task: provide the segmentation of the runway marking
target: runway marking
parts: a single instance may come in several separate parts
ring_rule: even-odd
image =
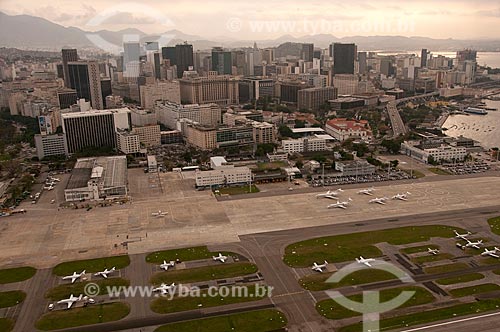
[[[299,294],[302,294],[306,291],[297,291],[299,292],[286,293],[273,296],[271,297],[274,298],[283,297],[287,296],[291,296]]]
[[[477,316],[447,322],[431,325],[412,329],[401,331],[402,332],[411,332],[424,330],[432,328],[444,326],[459,323],[478,319],[485,318],[493,316],[500,315],[500,312],[497,312],[493,313]]]

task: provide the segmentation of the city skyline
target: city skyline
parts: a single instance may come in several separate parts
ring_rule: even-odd
[[[50,2],[30,0],[20,3],[10,0],[4,0],[1,10],[9,15],[24,15],[38,16],[67,27],[72,26],[88,31],[105,30],[116,31],[127,28],[136,28],[147,33],[160,33],[172,30],[179,30],[186,34],[221,40],[254,40],[277,38],[286,35],[300,37],[308,35],[329,34],[339,37],[389,35],[463,39],[471,38],[486,39],[498,37],[497,28],[500,23],[500,7],[496,1],[485,0],[472,3],[464,1],[450,1],[440,2],[438,8],[433,1],[426,0],[410,2],[403,4],[397,1],[389,0],[373,4],[366,1],[355,1],[348,4],[333,3],[325,4],[317,2],[305,3],[293,1],[287,3],[287,8],[272,5],[273,2],[258,0],[251,3],[234,2],[229,4],[221,0],[206,3],[202,6],[191,0],[172,3],[160,3],[156,1],[132,2],[125,1],[115,2],[94,0],[70,2],[59,0]]]

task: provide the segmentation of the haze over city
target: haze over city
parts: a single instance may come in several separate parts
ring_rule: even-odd
[[[207,38],[214,38],[254,40],[274,38],[287,34],[297,37],[310,34],[332,34],[338,37],[359,35],[363,36],[384,35],[419,36],[434,38],[475,39],[498,38],[498,28],[500,24],[500,6],[498,1],[487,0],[477,1],[438,1],[424,0],[400,2],[395,0],[375,1],[356,0],[347,2],[335,1],[288,1],[284,4],[278,0],[230,1],[221,0],[200,2],[195,0],[171,1],[100,1],[96,0],[84,1],[41,1],[29,0],[25,1],[3,0],[1,4],[2,11],[10,15],[18,15],[22,14],[39,16],[61,25],[77,27],[89,31],[104,29],[116,31],[126,28],[136,28],[148,33],[160,33],[173,29]],[[118,10],[123,12],[96,26],[89,25],[90,20],[109,10]],[[275,22],[282,21],[287,23],[267,29],[255,28],[255,22]],[[145,10],[134,12],[128,9],[138,5],[144,6]],[[236,20],[240,20],[241,25],[237,30],[229,28]],[[161,17],[163,21],[160,25],[156,16]],[[304,20],[310,22],[309,26],[304,26]],[[387,29],[387,22],[392,23]]]

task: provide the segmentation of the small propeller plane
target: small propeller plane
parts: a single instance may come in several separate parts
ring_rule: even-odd
[[[322,273],[324,268],[325,269],[328,265],[328,262],[325,260],[323,264],[318,264],[315,262],[313,263],[312,270]]]
[[[356,262],[360,264],[363,264],[369,267],[373,267],[372,266],[370,263],[375,261],[375,259],[371,258],[366,259],[361,256],[358,258],[356,258]]]
[[[223,263],[225,263],[228,258],[228,257],[223,255],[220,253],[219,252],[218,256],[214,256],[212,257],[214,261],[219,261]]]
[[[175,289],[176,286],[174,282],[170,285],[168,285],[164,283],[162,283],[159,287],[153,288],[153,292],[161,292],[162,295],[166,295],[167,293],[171,294]]]
[[[439,252],[439,249],[435,249],[427,248],[428,252],[429,253],[433,255],[435,255],[439,254],[440,250]]]
[[[161,263],[160,268],[166,271],[170,268],[168,267],[174,267],[175,265],[175,261],[166,262],[166,260],[164,260],[162,264]]]

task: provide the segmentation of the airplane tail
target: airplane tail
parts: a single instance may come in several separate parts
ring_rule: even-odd
[[[83,269],[82,274],[85,274],[86,272],[86,270],[84,270]]]
[[[328,265],[328,263],[325,259],[324,263],[327,265]]]
[[[349,197],[348,200],[350,203],[352,200],[352,198]]]

